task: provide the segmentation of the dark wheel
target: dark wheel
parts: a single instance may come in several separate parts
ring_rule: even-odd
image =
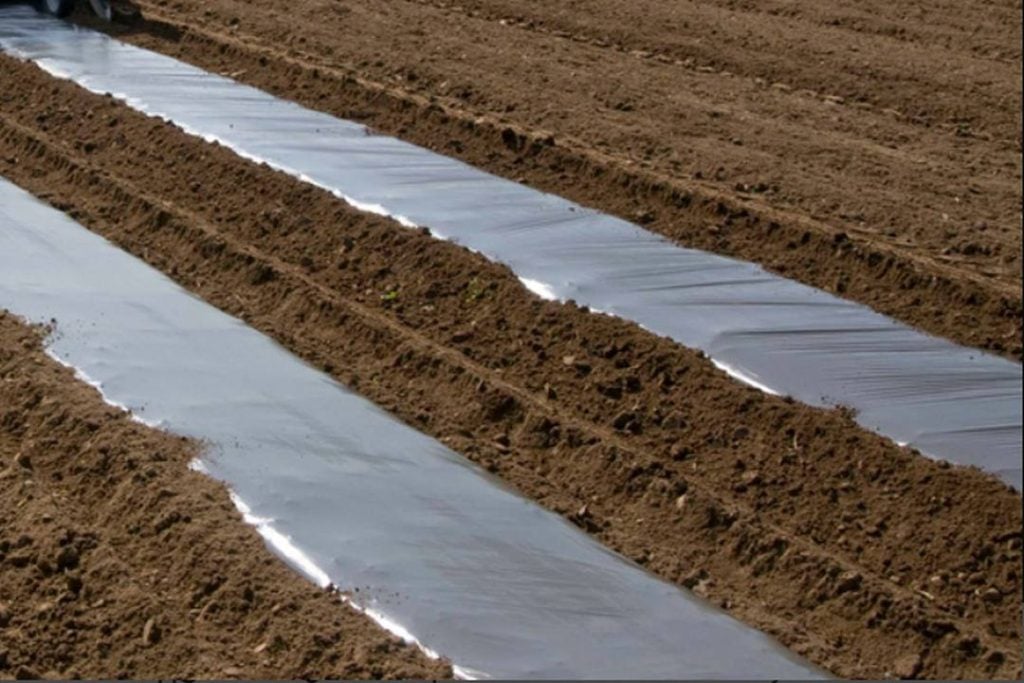
[[[42,0],[39,4],[44,11],[59,17],[66,17],[71,13],[74,7],[74,0]]]

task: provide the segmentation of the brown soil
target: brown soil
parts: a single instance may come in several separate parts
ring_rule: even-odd
[[[360,121],[495,172],[647,225],[682,243],[758,262],[770,269],[859,302],[936,334],[1014,358],[1021,358],[1021,82],[1019,2],[840,2],[772,2],[620,0],[382,0],[375,3],[299,1],[283,6],[271,0],[140,0],[147,19],[111,30],[129,41],[165,52],[322,110]]]
[[[705,357],[623,321],[536,299],[507,270],[449,243],[351,209],[330,194],[237,156],[12,59],[0,58],[0,171],[231,314],[237,315],[416,427],[442,440],[543,504],[668,580],[692,589],[841,676],[1005,677],[1021,674],[1021,495],[979,471],[937,463],[863,430],[842,412],[814,409],[744,387],[715,369]]]
[[[0,309],[0,678],[310,678],[450,678],[450,668],[391,637],[367,618],[342,605],[339,597],[310,585],[269,553],[257,533],[242,521],[223,486],[186,468],[197,449],[191,442],[139,425],[123,412],[104,404],[100,395],[42,352],[43,334]]]

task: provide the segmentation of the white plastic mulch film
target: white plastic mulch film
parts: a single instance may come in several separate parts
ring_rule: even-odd
[[[565,521],[514,494],[444,445],[406,426],[295,357],[259,333],[187,293],[163,275],[0,178],[0,307],[36,322],[58,321],[49,352],[99,389],[109,403],[129,410],[145,423],[203,440],[208,447],[197,467],[228,484],[242,513],[283,557],[312,580],[348,591],[353,604],[395,633],[453,661],[460,675],[508,678],[815,678],[822,673],[762,634],[614,554]]]
[[[0,7],[0,48],[98,93],[110,93],[142,112],[168,119],[184,129],[329,190],[358,207],[397,218],[406,225],[420,225],[509,266],[536,294],[579,303],[635,322],[652,331],[706,352],[722,369],[763,390],[792,396],[811,405],[843,405],[854,409],[861,424],[937,458],[980,467],[1021,489],[1022,372],[1019,364],[923,334],[861,306],[767,272],[755,265],[681,247],[624,221],[486,173],[462,163],[390,137],[371,134],[363,126],[314,111],[174,60],[37,14],[23,6]]]

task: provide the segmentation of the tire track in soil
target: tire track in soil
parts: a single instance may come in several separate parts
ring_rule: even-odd
[[[981,222],[966,231],[948,228],[936,247],[935,227],[926,229],[909,214],[900,220],[920,235],[904,238],[877,226],[774,202],[758,183],[739,183],[729,189],[714,180],[685,179],[663,167],[592,146],[574,138],[516,123],[516,115],[473,107],[472,103],[438,92],[428,77],[406,82],[402,74],[387,76],[389,83],[370,81],[363,70],[339,65],[338,60],[284,34],[243,34],[238,23],[207,9],[202,27],[176,23],[189,17],[189,7],[158,7],[143,1],[148,18],[123,28],[97,27],[135,44],[160,51],[320,110],[371,125],[381,131],[461,159],[476,166],[639,223],[682,244],[756,262],[773,271],[866,305],[931,333],[1020,360],[1022,314],[1019,283],[1019,229]],[[934,204],[935,198],[901,203],[907,207]],[[994,156],[979,149],[976,160],[997,163]],[[211,29],[222,19],[228,32]],[[893,144],[884,137],[882,148]],[[96,26],[87,16],[81,21]]]
[[[186,468],[198,449],[195,443],[137,424],[125,413],[104,403],[100,395],[43,352],[43,332],[0,310],[0,677],[61,679],[123,677],[141,679],[174,676],[202,678],[297,678],[331,676],[341,678],[450,678],[450,668],[401,643],[365,617],[342,605],[338,597],[307,582],[271,554],[256,531],[244,523],[221,484]]]
[[[621,552],[670,580],[692,588],[841,676],[878,676],[915,670],[920,676],[1005,675],[1019,669],[1019,628],[1020,496],[982,473],[935,463],[863,431],[840,413],[815,410],[742,387],[715,370],[705,358],[618,320],[531,298],[510,272],[464,250],[379,218],[357,213],[327,193],[254,164],[112,102],[46,76],[35,67],[3,57],[2,80],[16,96],[0,102],[0,170],[226,311],[241,317],[410,424],[440,439]]]

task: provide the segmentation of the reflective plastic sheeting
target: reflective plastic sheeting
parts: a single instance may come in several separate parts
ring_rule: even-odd
[[[462,673],[507,678],[818,678],[823,674],[760,633],[607,550],[561,518],[516,495],[445,446],[403,424],[299,360],[256,331],[195,298],[158,272],[6,182],[0,179],[0,306],[35,322],[58,321],[49,352],[100,388],[108,402],[129,408],[140,420],[207,443],[200,467],[230,486],[247,518],[294,567],[322,585],[329,581],[354,595],[353,601],[392,629],[451,659]]]
[[[507,265],[538,294],[582,304],[635,322],[652,331],[706,352],[720,367],[754,386],[817,406],[845,405],[855,410],[859,423],[937,458],[980,467],[1021,489],[1022,372],[1019,364],[923,334],[861,306],[767,272],[756,265],[682,247],[624,221],[486,173],[462,163],[390,137],[372,134],[363,126],[310,110],[192,66],[38,14],[24,7],[0,7],[0,48],[38,63],[44,69],[100,93],[109,92],[142,112],[168,119],[189,132],[326,188],[358,207],[395,217],[407,225],[420,225]]]

